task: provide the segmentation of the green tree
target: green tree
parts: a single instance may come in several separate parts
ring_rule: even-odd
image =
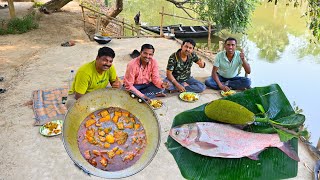
[[[219,30],[225,29],[230,31],[233,33],[245,33],[247,27],[250,23],[250,18],[252,13],[257,5],[258,0],[179,0],[165,0],[176,5],[176,7],[184,9],[186,11],[193,11],[199,14],[200,18],[207,21],[214,22]],[[308,0],[308,11],[304,13],[308,18],[307,24],[316,39],[320,40],[320,0]],[[293,3],[295,7],[299,6],[299,0],[268,0],[268,2],[277,4],[280,3],[284,3],[288,6]]]
[[[244,33],[247,27],[250,23],[250,19],[251,15],[255,8],[259,0],[184,0],[184,1],[166,0],[176,5],[176,7],[181,8],[185,10],[193,11],[199,15],[200,19],[208,21],[213,23],[219,31],[225,29],[230,31],[233,33]]]

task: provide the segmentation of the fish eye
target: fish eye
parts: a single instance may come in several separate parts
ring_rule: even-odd
[[[177,130],[175,133],[175,135],[179,135],[179,131]]]

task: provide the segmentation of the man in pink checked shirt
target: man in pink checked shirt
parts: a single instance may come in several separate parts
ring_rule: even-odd
[[[125,89],[132,92],[148,101],[150,99],[157,97],[162,97],[166,95],[163,92],[165,88],[168,88],[168,82],[163,82],[161,78],[159,73],[158,62],[153,57],[155,49],[151,44],[144,44],[141,48],[140,56],[131,60],[128,64],[127,67],[124,79],[124,83]]]

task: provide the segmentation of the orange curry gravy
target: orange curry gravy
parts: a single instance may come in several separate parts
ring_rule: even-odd
[[[102,170],[109,171],[117,171],[125,169],[131,166],[140,158],[144,151],[146,146],[146,136],[145,131],[140,121],[131,113],[121,108],[110,107],[108,108],[96,111],[89,115],[81,124],[78,133],[78,143],[79,149],[83,157],[93,166]]]

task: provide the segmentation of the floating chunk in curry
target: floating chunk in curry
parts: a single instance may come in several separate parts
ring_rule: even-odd
[[[99,110],[90,114],[82,123],[78,132],[78,143],[79,149],[84,158],[93,166],[105,171],[117,171],[125,169],[131,166],[136,162],[137,162],[144,152],[147,141],[144,128],[140,121],[132,113],[120,108],[110,107],[110,108]]]
[[[96,120],[95,119],[92,119],[88,120],[85,124],[86,127],[88,127],[96,123]]]

